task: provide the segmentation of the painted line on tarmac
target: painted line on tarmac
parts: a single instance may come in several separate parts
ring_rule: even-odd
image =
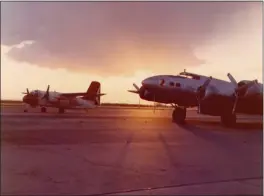
[[[126,193],[131,193],[131,195],[136,192],[142,192],[154,190],[164,189],[173,188],[185,187],[201,185],[214,184],[224,183],[233,182],[241,182],[249,180],[262,180],[263,178],[263,176],[258,176],[256,177],[252,177],[238,178],[221,180],[209,181],[201,182],[185,183],[173,185],[164,186],[154,187],[144,188],[127,190],[112,192],[95,194],[92,194],[97,196],[102,195],[118,195]],[[141,194],[144,195],[143,193]]]

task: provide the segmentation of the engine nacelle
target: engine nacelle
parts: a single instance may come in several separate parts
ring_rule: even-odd
[[[220,116],[224,113],[230,112],[232,110],[233,102],[234,100],[227,96],[223,95],[220,94],[217,89],[213,86],[207,86],[209,87],[205,89],[207,90],[201,91],[200,97],[201,95],[200,112],[200,113],[208,115],[216,116]]]
[[[149,91],[142,86],[139,91],[139,95],[141,99],[151,99],[152,97]]]
[[[225,113],[229,113],[232,111],[233,105],[233,100],[225,96],[213,95],[212,95],[206,99],[202,100],[201,103],[200,108],[200,112],[203,114],[215,116],[220,116]],[[219,104],[220,103],[222,104]]]
[[[217,88],[213,86],[209,86],[204,90],[202,90],[200,91],[198,97],[199,95],[201,100],[205,100],[209,98],[215,94],[219,93],[218,92]]]
[[[263,94],[263,85],[258,83],[255,84],[247,88],[243,89],[239,92],[239,96],[241,97],[248,98],[246,97],[251,97],[255,95]],[[238,87],[241,87],[251,82],[252,81],[245,80],[238,82]]]

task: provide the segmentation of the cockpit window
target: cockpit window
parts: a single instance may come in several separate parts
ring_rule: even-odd
[[[190,73],[185,72],[181,72],[179,75],[185,78],[195,79],[196,80],[200,80],[200,76],[198,75],[197,75]]]
[[[36,90],[35,90],[30,93],[33,95],[38,95],[38,91]]]
[[[165,80],[163,79],[160,80],[160,85],[163,86],[165,82]]]
[[[182,85],[180,83],[176,83],[176,87],[180,87]]]

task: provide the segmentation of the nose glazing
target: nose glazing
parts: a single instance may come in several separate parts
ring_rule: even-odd
[[[28,103],[29,105],[30,101],[30,95],[25,95],[23,98],[23,102]]]
[[[27,95],[23,96],[23,100],[22,98],[23,102],[25,102],[27,101]]]
[[[33,96],[29,94],[28,94],[24,96],[22,100],[23,100],[23,102],[28,104],[33,105],[37,102],[37,97]]]
[[[147,78],[142,81],[142,85],[145,86],[153,85],[154,83],[153,79],[149,78]]]

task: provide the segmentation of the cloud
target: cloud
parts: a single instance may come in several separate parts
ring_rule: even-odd
[[[241,10],[246,10],[261,6],[261,4],[254,2],[4,2],[1,9],[2,13],[1,44],[8,46],[17,45],[27,40],[32,40],[31,44],[25,44],[21,47],[13,47],[8,53],[9,57],[20,62],[26,62],[44,67],[57,68],[63,68],[73,71],[81,72],[85,71],[106,76],[119,74],[126,75],[132,74],[138,70],[153,70],[158,72],[171,71],[171,72],[191,66],[196,66],[205,63],[204,59],[199,59],[195,54],[195,49],[213,39],[219,34],[224,34],[230,17]],[[247,17],[246,13],[239,22],[243,23],[243,17]],[[220,32],[218,26],[222,27]]]

